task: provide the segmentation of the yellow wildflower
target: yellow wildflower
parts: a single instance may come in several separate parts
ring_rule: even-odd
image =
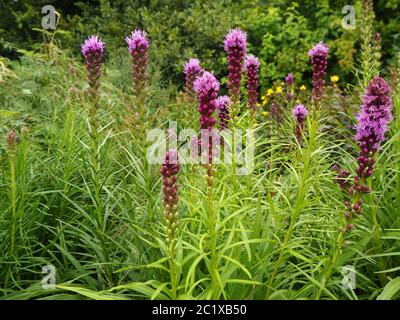
[[[269,88],[271,89],[268,89],[267,94],[267,96],[271,96],[274,92],[273,89]]]
[[[279,85],[276,89],[276,93],[280,94],[281,92],[282,94],[282,87],[280,86]]]
[[[262,105],[259,103],[257,103],[256,106],[259,107]]]
[[[339,77],[336,75],[332,75],[330,78],[331,82],[334,84],[338,82],[339,81]]]
[[[298,104],[302,103],[301,102],[300,99],[297,99],[296,102]]]
[[[262,98],[262,100],[266,100],[268,98],[264,95],[260,98]]]
[[[302,85],[300,88],[301,91],[305,91],[306,89],[305,85]]]
[[[268,116],[269,114],[269,112],[267,111],[263,111],[262,114],[264,116]]]

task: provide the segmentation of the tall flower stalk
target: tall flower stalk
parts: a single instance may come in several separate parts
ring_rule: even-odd
[[[245,61],[245,67],[247,79],[247,103],[252,115],[252,119],[254,119],[258,96],[259,78],[259,73],[260,63],[257,57],[253,55],[247,55]]]
[[[237,124],[237,119],[240,109],[240,88],[244,62],[247,51],[247,35],[242,29],[237,28],[231,30],[226,36],[224,42],[224,49],[227,54],[228,64],[228,86],[231,102],[230,119],[231,123],[232,139],[231,144],[234,149],[236,144],[235,139],[235,127]],[[235,156],[235,150],[231,151],[232,156],[231,160],[232,164],[232,174],[233,192],[236,192],[237,188],[237,166]]]
[[[323,98],[324,92],[326,69],[327,69],[329,48],[325,43],[321,41],[314,46],[308,53],[311,58],[312,68],[312,83],[313,87],[312,92],[312,97],[314,104],[318,104],[321,100]]]
[[[217,145],[215,137],[213,135],[213,129],[216,122],[213,116],[213,114],[217,106],[216,98],[220,89],[220,83],[214,76],[212,73],[205,71],[203,75],[195,80],[194,85],[195,90],[198,95],[198,110],[200,114],[200,127],[202,132],[201,143],[201,148],[202,152],[205,156],[206,160],[204,165],[206,170],[206,174],[208,209],[208,224],[210,239],[210,272],[214,298],[216,297],[218,285],[217,264],[217,255],[216,251],[217,243],[217,239],[214,206],[213,205],[213,193],[214,169],[212,164],[215,148]],[[203,135],[206,131],[207,133],[204,138]]]
[[[132,32],[132,34],[125,39],[128,46],[128,50],[131,56],[132,66],[132,71],[133,87],[134,95],[137,97],[140,108],[141,113],[145,112],[144,111],[144,102],[146,98],[146,91],[145,93],[147,77],[146,73],[148,61],[148,53],[149,43],[146,37],[146,32],[137,29]]]
[[[82,45],[82,53],[85,59],[86,63],[87,78],[89,86],[89,112],[90,136],[92,144],[91,147],[91,158],[90,156],[92,179],[94,186],[94,197],[93,195],[99,239],[101,243],[104,259],[108,263],[108,251],[105,244],[103,233],[105,229],[105,223],[103,213],[101,198],[100,165],[100,148],[99,141],[98,116],[97,112],[99,105],[99,93],[102,62],[103,63],[105,46],[103,41],[96,36],[90,36]],[[108,264],[105,265],[108,281],[112,282],[112,274]]]
[[[201,74],[203,70],[200,65],[200,61],[198,59],[192,58],[185,64],[184,69],[186,88],[186,94],[189,100],[189,101],[193,101],[195,98],[195,91],[193,87],[193,84],[196,78],[201,75]]]
[[[177,179],[180,167],[177,151],[171,149],[166,153],[161,170],[160,171],[162,178],[163,188],[164,218],[165,216],[167,238],[169,251],[170,273],[172,296],[175,299],[177,295],[177,273],[175,263],[175,246],[174,241],[176,237],[176,234],[179,223],[178,214],[178,190]]]
[[[230,31],[226,36],[224,43],[224,49],[228,56],[228,84],[229,92],[232,103],[232,113],[231,118],[234,119],[237,115],[239,107],[240,99],[240,88],[242,76],[244,62],[247,50],[247,34],[242,30],[237,28]]]
[[[385,80],[379,77],[375,77],[369,84],[364,95],[363,102],[360,113],[357,116],[357,122],[355,139],[359,146],[360,150],[357,158],[358,166],[353,184],[349,180],[350,173],[336,166],[333,168],[338,174],[336,179],[344,195],[346,210],[344,214],[344,219],[346,224],[339,232],[332,260],[327,272],[323,279],[321,288],[319,294],[320,294],[324,286],[340,256],[345,239],[346,232],[351,232],[354,227],[354,219],[358,216],[362,214],[363,196],[371,192],[370,179],[374,170],[375,158],[381,144],[384,140],[391,117],[392,102],[391,99],[391,90]],[[380,237],[380,227],[376,215],[375,209],[371,207],[371,217],[374,228],[373,232],[373,236],[378,247],[381,248]],[[386,280],[385,274],[380,273],[380,279],[383,285]],[[383,260],[380,258],[380,264],[383,268]]]

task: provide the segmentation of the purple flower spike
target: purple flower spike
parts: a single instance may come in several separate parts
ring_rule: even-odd
[[[361,111],[357,116],[358,125],[356,126],[357,130],[355,140],[359,142],[360,148],[360,154],[357,159],[359,166],[357,170],[358,179],[367,178],[373,174],[374,156],[378,149],[380,143],[384,141],[386,131],[388,130],[387,125],[391,119],[391,111],[392,107],[391,94],[391,90],[385,80],[380,77],[375,77],[369,84],[366,90]]]
[[[215,119],[213,117],[213,113],[216,108],[216,100],[220,88],[220,84],[213,74],[207,71],[202,74],[202,76],[197,78],[194,83],[194,88],[198,96],[198,110],[201,116],[200,119],[200,125],[201,129],[212,129],[215,123]]]
[[[98,96],[98,90],[100,86],[101,64],[103,60],[104,56],[104,50],[105,46],[101,39],[96,36],[91,36],[87,39],[86,39],[82,45],[82,53],[84,56],[86,61],[86,65],[87,77],[90,89],[90,93],[93,99]]]
[[[194,93],[193,84],[196,78],[201,75],[202,71],[203,71],[200,65],[200,61],[198,59],[192,58],[185,64],[184,68],[184,72],[186,80],[186,91],[189,96],[193,96]]]
[[[167,229],[167,235],[170,242],[175,238],[176,231],[178,224],[178,193],[177,176],[180,170],[180,165],[178,159],[178,154],[176,150],[169,150],[166,154],[160,172],[162,176],[164,200],[164,212],[166,221]]]
[[[297,104],[293,109],[293,115],[296,121],[295,133],[296,135],[297,140],[300,144],[302,141],[302,133],[307,115],[307,109],[301,104]]]
[[[146,81],[146,72],[148,60],[148,50],[149,44],[144,31],[140,30],[134,30],[130,36],[126,37],[126,42],[128,46],[129,53],[131,54],[132,60],[132,75],[134,86],[134,92],[137,97],[144,99],[144,89]]]
[[[230,111],[230,107],[231,101],[229,97],[225,95],[218,98],[216,101],[218,111],[219,123],[220,130],[223,130],[228,128],[229,117]]]
[[[224,49],[228,55],[228,85],[229,91],[231,98],[234,103],[239,100],[240,94],[240,86],[242,75],[243,63],[246,55],[247,47],[247,36],[245,32],[239,29],[232,29],[226,36],[224,43]]]
[[[321,41],[317,44],[310,50],[308,54],[311,58],[312,66],[313,78],[312,82],[313,86],[313,90],[312,93],[314,101],[319,101],[323,97],[324,91],[325,80],[324,80],[328,63],[328,59],[329,47]]]
[[[220,88],[220,84],[213,74],[207,71],[205,71],[202,76],[197,78],[194,83],[194,88],[198,96],[198,110],[200,114],[200,128],[208,130],[208,141],[209,149],[204,151],[208,153],[208,164],[212,164],[212,156],[213,158],[212,148],[214,141],[213,137],[210,133],[214,126],[216,121],[213,116],[214,111],[216,110],[217,104],[216,100]],[[203,143],[203,138],[201,140]]]
[[[259,73],[260,63],[257,57],[253,55],[247,55],[245,62],[245,67],[247,78],[247,87],[248,103],[249,109],[253,111],[253,116],[256,108],[257,101],[258,95],[259,77]]]

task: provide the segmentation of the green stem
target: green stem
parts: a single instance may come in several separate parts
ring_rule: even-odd
[[[332,257],[332,259],[329,264],[326,272],[321,282],[321,285],[316,297],[316,300],[319,300],[322,292],[325,288],[328,280],[331,276],[334,268],[341,254],[345,239],[343,232],[339,231],[338,237],[337,238],[336,243]]]
[[[218,291],[217,260],[216,249],[217,245],[217,241],[215,219],[215,214],[213,206],[213,194],[212,183],[213,185],[212,178],[212,167],[208,171],[207,183],[208,183],[208,226],[210,237],[210,270],[212,286],[212,299],[218,299]]]
[[[90,126],[92,143],[91,156],[91,162],[93,173],[92,179],[93,181],[95,194],[94,197],[94,202],[96,215],[97,225],[98,229],[97,232],[106,264],[105,267],[106,274],[109,284],[113,284],[113,279],[111,270],[109,264],[108,266],[109,258],[108,251],[106,246],[103,232],[105,231],[105,222],[103,218],[103,212],[101,200],[101,193],[100,170],[100,153],[98,139],[99,139],[97,121],[97,97],[95,97],[92,105],[90,111]]]
[[[177,297],[177,275],[175,265],[175,256],[174,239],[169,240],[169,261],[170,271],[169,269],[171,285],[172,297],[175,300]]]
[[[297,195],[296,204],[293,214],[291,218],[289,226],[284,238],[278,258],[273,271],[269,280],[267,289],[265,299],[269,299],[273,283],[281,265],[284,259],[285,251],[290,239],[293,232],[295,226],[301,213],[302,206],[306,193],[306,183],[308,179],[309,175],[309,170],[311,155],[314,149],[315,141],[315,133],[317,128],[318,120],[318,116],[317,112],[313,112],[311,119],[311,126],[309,134],[309,141],[308,148],[304,150],[303,169],[303,173],[301,181]]]
[[[11,207],[12,213],[11,222],[10,237],[11,239],[9,257],[12,258],[15,252],[16,234],[17,212],[17,185],[16,180],[15,157],[15,150],[11,149],[8,153],[9,157],[9,167],[10,179],[11,201]],[[7,288],[9,279],[11,276],[11,265],[9,265],[8,272],[5,281],[5,288]]]
[[[379,254],[383,252],[382,247],[381,236],[380,225],[377,218],[377,211],[375,206],[373,205],[374,201],[374,194],[371,192],[369,196],[369,200],[372,205],[370,206],[371,210],[371,217],[373,228],[373,238],[376,246],[376,250],[377,254]],[[386,273],[379,273],[379,277],[381,285],[384,286],[387,282],[387,278]],[[382,256],[378,256],[378,260],[380,271],[381,271],[385,269],[385,264],[384,260]],[[370,179],[368,179],[368,187],[372,190],[371,186],[372,184]]]

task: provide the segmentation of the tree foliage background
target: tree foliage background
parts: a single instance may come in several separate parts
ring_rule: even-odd
[[[42,36],[36,28],[41,28],[42,6],[52,4],[60,14],[58,29],[63,31],[56,36],[57,44],[62,48],[70,50],[72,55],[80,55],[80,42],[88,35],[97,33],[107,42],[108,58],[119,59],[126,55],[124,37],[135,28],[146,29],[151,42],[151,58],[153,71],[160,75],[161,85],[183,85],[182,66],[187,59],[194,56],[199,57],[206,68],[212,70],[220,79],[225,80],[226,60],[221,45],[223,37],[229,29],[236,26],[244,28],[249,34],[250,51],[260,57],[263,65],[261,78],[263,86],[269,85],[272,81],[280,80],[289,72],[294,72],[298,79],[309,78],[309,69],[308,58],[305,53],[312,44],[322,39],[326,40],[331,47],[331,72],[340,75],[341,81],[350,81],[355,61],[356,43],[358,29],[346,30],[341,27],[342,8],[348,1],[309,0],[301,1],[275,0],[189,0],[113,0],[85,1],[12,0],[0,3],[0,55],[14,58],[18,57],[18,49],[31,50],[37,49],[37,42]],[[376,1],[376,30],[382,34],[384,53],[384,67],[388,67],[396,61],[395,53],[398,49],[400,5],[397,0],[385,1]],[[356,20],[360,12],[360,0],[353,2],[357,9]]]

